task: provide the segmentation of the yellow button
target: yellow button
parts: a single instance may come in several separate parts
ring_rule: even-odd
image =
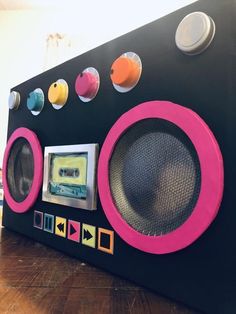
[[[66,237],[66,219],[58,216],[56,216],[55,229],[55,234],[62,237]]]
[[[59,80],[59,81],[52,83],[48,91],[48,98],[51,104],[61,105],[62,106],[66,103],[68,96],[68,86],[66,82],[64,81]]]

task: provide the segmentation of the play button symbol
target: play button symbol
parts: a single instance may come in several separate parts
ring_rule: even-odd
[[[80,222],[71,220],[69,220],[68,223],[68,233],[67,237],[68,239],[76,242],[80,242]]]
[[[72,223],[70,226],[70,235],[72,235],[77,232],[77,231],[73,225]]]

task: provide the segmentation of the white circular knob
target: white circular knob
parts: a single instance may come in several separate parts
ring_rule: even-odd
[[[10,94],[8,100],[8,106],[10,110],[17,110],[19,106],[20,102],[20,96],[19,92],[14,91],[10,92]]]
[[[177,46],[182,52],[186,54],[193,55],[198,54],[202,52],[209,46],[213,39],[215,34],[215,24],[211,17],[202,12],[193,12],[185,17],[180,23],[176,31],[175,40]]]

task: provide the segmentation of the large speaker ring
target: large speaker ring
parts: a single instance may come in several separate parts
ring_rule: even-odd
[[[124,114],[120,117],[110,130],[103,144],[99,158],[98,169],[98,187],[101,203],[106,216],[112,226],[122,239],[130,245],[142,251],[155,254],[164,254],[174,252],[182,249],[191,244],[201,236],[209,226],[217,215],[221,202],[223,194],[224,179],[223,160],[219,146],[213,134],[205,122],[194,111],[179,105],[166,101],[151,101],[140,104]],[[197,154],[200,166],[201,177],[201,181],[198,198],[190,216],[179,226],[174,230],[168,233],[159,235],[149,235],[141,233],[131,226],[123,217],[118,209],[111,190],[110,179],[110,163],[112,156],[121,137],[138,123],[148,119],[160,119],[173,124],[181,130],[188,138],[191,142]]]
[[[42,179],[43,159],[41,147],[38,139],[35,133],[28,129],[23,127],[15,130],[10,137],[7,144],[4,155],[3,164],[3,183],[4,193],[5,199],[7,203],[12,210],[17,213],[23,213],[29,210],[36,200],[40,189],[42,184]],[[32,155],[32,159],[31,163],[33,166],[32,176],[30,184],[28,193],[21,199],[17,200],[11,192],[12,189],[9,185],[8,169],[10,161],[8,160],[13,159],[12,164],[14,161],[14,156],[12,156],[12,152],[15,146],[19,141],[24,141],[28,150]],[[22,152],[19,147],[16,160]],[[15,170],[13,169],[13,175]],[[13,164],[13,168],[15,167]]]

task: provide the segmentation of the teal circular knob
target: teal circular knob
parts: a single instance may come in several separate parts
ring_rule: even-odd
[[[29,93],[27,100],[27,108],[32,112],[30,113],[36,114],[40,113],[43,108],[44,104],[44,95],[43,91],[39,88],[38,88],[33,91]]]

